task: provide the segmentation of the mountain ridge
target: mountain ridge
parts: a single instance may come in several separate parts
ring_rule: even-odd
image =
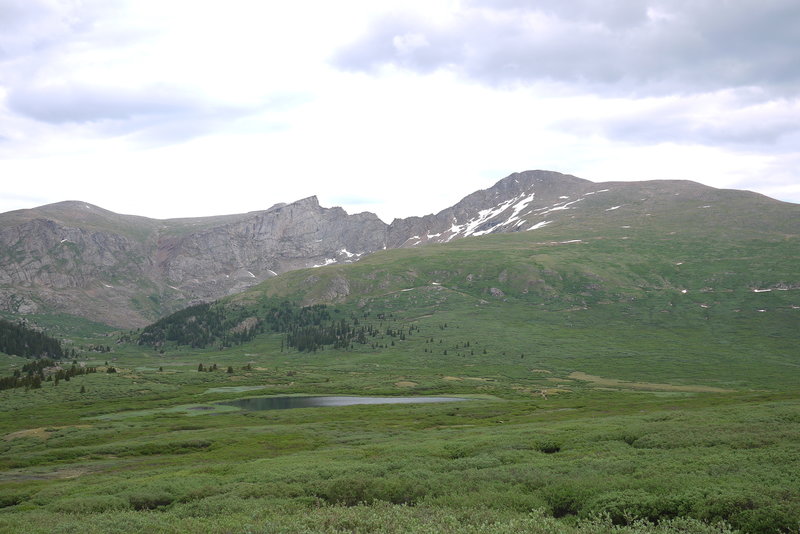
[[[340,207],[322,208],[316,195],[249,213],[190,218],[158,219],[118,214],[82,201],[67,201],[0,214],[0,310],[16,314],[64,312],[122,327],[140,326],[181,307],[234,294],[276,275],[298,269],[353,262],[379,250],[412,247],[489,234],[559,229],[568,237],[578,238],[595,226],[635,227],[651,216],[681,232],[714,224],[724,226],[728,232],[756,232],[762,235],[796,235],[798,206],[773,200],[754,193],[715,189],[689,181],[597,182],[550,171],[527,171],[510,175],[486,189],[473,192],[454,205],[435,214],[397,219],[388,225],[371,212],[349,214]]]

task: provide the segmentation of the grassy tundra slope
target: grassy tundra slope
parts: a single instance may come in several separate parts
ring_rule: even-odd
[[[101,370],[37,389],[0,391],[0,531],[21,532],[683,532],[795,532],[800,525],[800,400],[796,386],[800,377],[800,278],[796,206],[765,202],[756,208],[743,196],[726,207],[707,207],[691,199],[668,210],[619,208],[595,216],[561,220],[540,230],[459,240],[447,244],[386,251],[349,265],[289,272],[212,306],[212,312],[256,325],[271,303],[285,298],[299,305],[328,303],[326,323],[356,324],[372,334],[346,348],[297,352],[283,333],[266,331],[243,343],[195,348],[168,341],[151,348],[103,336],[71,338],[73,347],[111,344],[111,353],[82,352],[78,360]],[[253,412],[218,403],[236,398],[294,394],[459,395],[471,400],[453,404],[360,406]],[[163,323],[175,327],[205,318],[182,315]],[[10,355],[0,362],[6,374],[22,363]]]

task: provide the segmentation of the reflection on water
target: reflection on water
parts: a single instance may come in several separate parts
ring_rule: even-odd
[[[243,399],[222,403],[228,405],[236,406],[248,410],[269,410],[311,407],[342,406],[370,404],[407,404],[436,403],[462,401],[468,399],[453,397],[368,397],[346,396],[310,396],[300,397],[268,397]]]

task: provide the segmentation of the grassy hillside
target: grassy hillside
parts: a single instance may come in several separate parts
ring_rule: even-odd
[[[249,341],[213,341],[204,349],[168,342],[153,346],[136,345],[137,331],[107,336],[85,329],[72,343],[112,345],[110,354],[81,353],[80,362],[100,371],[36,390],[0,391],[0,531],[53,532],[564,532],[795,532],[800,525],[800,411],[799,380],[800,258],[796,221],[763,215],[760,223],[746,209],[712,216],[726,225],[709,228],[708,209],[693,204],[667,218],[612,209],[615,219],[569,220],[532,232],[465,239],[442,245],[381,252],[352,265],[290,272],[208,308],[231,320],[228,330],[255,324],[275,302],[327,305],[318,326],[354,324],[371,334],[346,348],[290,349],[286,332],[266,330]],[[391,396],[460,396],[470,400],[458,403],[335,407],[255,412],[221,403],[240,398],[300,394]],[[200,311],[174,317],[174,324],[203,325]],[[7,357],[2,369],[18,368],[22,359]]]

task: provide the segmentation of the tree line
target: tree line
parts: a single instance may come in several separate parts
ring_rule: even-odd
[[[60,341],[41,332],[21,324],[0,319],[0,352],[28,358],[42,358],[61,359],[65,357],[65,352],[61,345]]]
[[[352,348],[354,344],[367,344],[373,338],[386,336],[403,340],[414,331],[414,326],[404,329],[387,328],[385,332],[370,324],[362,324],[355,314],[343,317],[326,305],[299,306],[287,300],[279,301],[265,298],[252,307],[225,306],[219,303],[209,303],[192,306],[164,318],[146,327],[138,335],[138,344],[162,348],[169,345],[202,348],[215,346],[223,348],[249,341],[257,335],[268,332],[285,334],[282,338],[282,348],[292,348],[301,352],[313,352],[329,347],[336,349]],[[377,319],[384,319],[381,313]]]
[[[266,332],[289,332],[299,328],[311,326],[318,326],[330,320],[330,314],[326,306],[322,305],[299,307],[287,301],[278,302],[266,299],[253,309],[236,306],[227,306],[217,303],[207,303],[191,306],[161,319],[143,329],[138,336],[138,344],[159,348],[168,345],[189,346],[193,348],[204,348],[214,346],[224,348],[250,341],[257,335]]]
[[[67,368],[61,367],[58,362],[47,358],[41,358],[25,364],[19,369],[15,370],[11,376],[0,377],[0,391],[3,390],[23,387],[27,390],[41,388],[44,382],[53,382],[55,386],[62,380],[67,381],[76,376],[94,373],[98,372],[95,367],[81,367],[75,364]]]

